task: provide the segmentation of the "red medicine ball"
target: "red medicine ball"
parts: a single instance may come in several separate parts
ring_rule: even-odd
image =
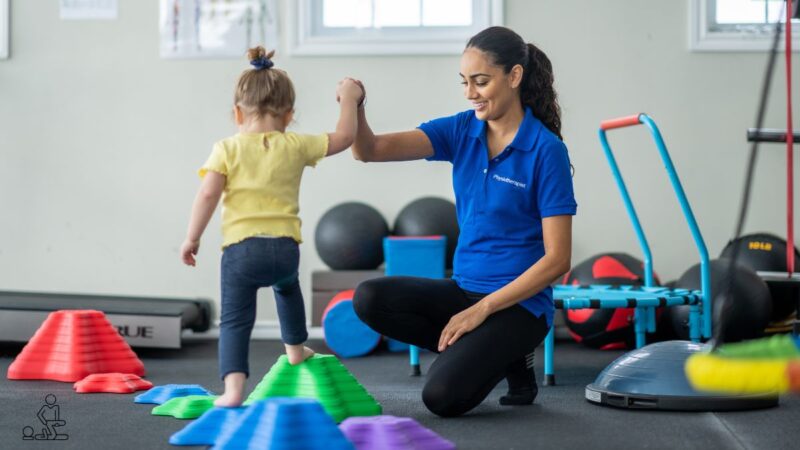
[[[634,308],[615,308],[613,309],[572,309],[564,310],[565,321],[570,334],[576,341],[593,348],[598,348],[603,350],[633,348],[635,344],[635,337],[633,324]],[[561,284],[580,285],[603,284],[618,285],[644,285],[644,262],[626,253],[607,253],[594,256],[580,263],[564,276]]]

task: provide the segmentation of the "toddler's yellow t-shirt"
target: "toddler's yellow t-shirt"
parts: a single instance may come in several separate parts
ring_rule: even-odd
[[[328,146],[328,134],[306,135],[289,132],[272,131],[265,133],[240,133],[215,143],[211,155],[198,172],[201,178],[209,171],[217,172],[227,177],[223,195],[222,226],[223,248],[253,236],[262,235],[281,237],[290,237],[300,243],[301,239],[298,197],[300,182],[305,166],[313,166],[326,155]]]

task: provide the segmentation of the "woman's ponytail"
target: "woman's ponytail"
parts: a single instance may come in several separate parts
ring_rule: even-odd
[[[546,127],[562,140],[561,129],[561,110],[557,99],[557,95],[553,86],[554,80],[552,65],[548,57],[535,45],[527,43],[527,63],[524,67],[524,78],[521,84],[520,95],[522,104],[531,108],[533,115],[539,119]]]

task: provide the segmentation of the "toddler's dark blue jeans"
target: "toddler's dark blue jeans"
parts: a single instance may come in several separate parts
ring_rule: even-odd
[[[249,376],[249,366],[248,362],[249,342],[256,315],[256,295],[259,288],[272,286],[275,298],[283,343],[292,345],[304,343],[308,337],[303,298],[298,279],[299,247],[296,241],[289,237],[269,238],[253,237],[227,247],[223,252],[221,264],[221,318],[219,344],[219,361],[221,378],[232,372],[242,372]]]

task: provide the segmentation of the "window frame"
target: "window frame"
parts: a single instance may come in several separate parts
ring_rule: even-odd
[[[321,0],[294,0],[290,2],[290,36],[289,54],[303,56],[375,55],[456,55],[461,53],[468,38],[485,27],[504,24],[504,0],[472,0],[480,4],[473,12],[474,17],[478,17],[480,21],[471,27],[458,27],[458,31],[441,27],[429,27],[430,33],[419,33],[410,29],[388,28],[384,30],[372,28],[353,32],[347,29],[341,33],[333,33],[328,35],[314,34],[313,20],[317,17],[312,13],[314,7],[321,6]],[[418,27],[413,29],[419,31],[424,27]]]
[[[690,30],[689,43],[689,50],[696,52],[762,52],[769,51],[773,38],[774,23],[763,25],[759,24],[722,26],[721,29],[714,29],[712,21],[715,12],[716,0],[689,0],[689,26]],[[794,23],[792,31],[792,53],[800,51],[800,27]],[[779,51],[783,51],[785,45],[779,44]]]
[[[4,60],[10,57],[10,0],[0,0],[0,60]]]

